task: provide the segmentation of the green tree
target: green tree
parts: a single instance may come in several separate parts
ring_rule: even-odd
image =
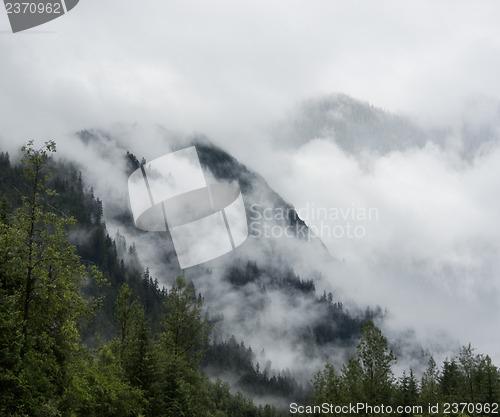
[[[418,404],[419,394],[418,384],[412,369],[408,375],[405,370],[402,376],[399,380],[396,402],[398,406],[414,406]],[[402,417],[414,415],[403,411]]]
[[[500,403],[500,371],[497,367],[493,365],[490,357],[481,355],[479,358],[479,368],[477,373],[478,377],[477,383],[479,388],[478,400],[483,403]]]
[[[155,357],[153,343],[148,325],[145,318],[144,310],[138,299],[131,301],[132,297],[132,291],[127,284],[123,284],[116,301],[115,314],[116,319],[119,329],[119,337],[115,344],[117,353],[120,363],[124,370],[128,380],[132,385],[137,386],[146,391],[151,390],[156,373],[156,364],[157,358]]]
[[[420,404],[424,407],[428,407],[429,403],[433,405],[437,403],[439,399],[439,370],[435,361],[433,357],[431,356],[428,361],[427,367],[422,376],[421,381],[421,385]]]
[[[79,290],[81,284],[89,275],[67,238],[67,228],[74,224],[74,219],[63,217],[47,202],[56,194],[45,187],[47,181],[46,164],[50,153],[55,152],[55,142],[48,142],[39,150],[33,149],[33,143],[29,142],[23,149],[24,178],[26,182],[21,206],[7,225],[4,217],[0,226],[1,240],[0,246],[2,287],[0,297],[5,314],[2,314],[2,325],[6,327],[8,335],[3,341],[9,345],[3,347],[6,360],[2,362],[2,374],[7,378],[15,374],[14,383],[3,394],[11,399],[7,411],[36,415],[43,413],[50,415],[55,413],[71,379],[70,364],[81,352],[79,341],[79,325],[90,312],[89,303],[84,300]]]
[[[142,415],[146,405],[142,390],[131,385],[127,380],[119,360],[111,348],[107,345],[102,345],[96,355],[86,355],[72,364],[73,377],[64,398],[65,406],[68,415],[70,415],[69,410],[78,416],[95,417],[134,417]]]
[[[390,402],[394,378],[391,367],[396,361],[395,356],[388,346],[388,341],[382,333],[380,329],[376,327],[372,320],[369,320],[361,329],[362,338],[357,347],[357,352],[362,368],[362,385],[366,401],[370,404],[389,404]]]
[[[459,369],[461,372],[463,380],[461,384],[461,397],[463,401],[472,402],[476,402],[477,390],[478,388],[475,383],[477,379],[478,367],[478,360],[479,358],[474,355],[474,350],[470,344],[467,346],[462,347],[458,356],[458,361]]]
[[[343,366],[342,373],[342,382],[344,399],[345,403],[363,401],[364,399],[363,387],[362,383],[363,377],[363,370],[360,363],[359,359],[355,358],[351,358],[346,365]]]
[[[311,399],[314,404],[330,403],[331,404],[341,404],[344,400],[342,380],[340,376],[336,373],[333,364],[327,363],[324,370],[317,373],[313,379],[314,393]]]
[[[21,392],[21,387],[18,375],[21,368],[20,352],[22,344],[20,315],[16,308],[15,299],[7,293],[7,292],[2,286],[0,289],[0,391],[0,415],[7,415],[7,413],[16,409],[17,405],[17,401]]]
[[[198,365],[208,340],[209,328],[207,321],[203,316],[202,305],[202,300],[196,294],[194,286],[192,282],[187,283],[183,277],[179,277],[165,299],[164,307],[166,312],[163,323],[164,330],[161,336],[162,343],[166,350],[175,356],[180,357],[187,361],[190,365],[194,366]]]
[[[6,196],[4,194],[0,200],[0,223],[6,225],[10,223],[10,205],[8,200]]]
[[[179,277],[176,283],[168,293],[165,300],[164,307],[166,311],[163,322],[163,331],[160,336],[159,351],[161,356],[159,371],[160,376],[155,388],[153,415],[161,415],[198,416],[203,415],[203,410],[210,408],[207,382],[199,370],[199,363],[204,348],[208,341],[209,326],[203,316],[201,299],[196,297],[194,285],[185,281],[183,277]]]
[[[10,410],[15,409],[16,403],[16,399],[19,395],[20,383],[18,376],[20,368],[20,353],[22,344],[21,329],[21,318],[12,287],[11,271],[12,265],[9,261],[11,257],[13,244],[13,239],[12,232],[9,226],[10,222],[8,211],[8,202],[4,195],[0,201],[0,336],[0,414],[5,415]]]
[[[450,360],[452,361],[446,360],[444,361],[442,371],[439,379],[440,387],[441,397],[444,402],[461,402],[460,396],[463,389],[463,379],[461,375],[460,371],[455,359]]]
[[[215,382],[210,385],[210,394],[213,401],[216,409],[222,411],[222,410],[227,411],[231,405],[232,397],[230,391],[230,384],[221,380],[220,378],[217,378]],[[220,415],[226,416],[228,415],[224,412]]]

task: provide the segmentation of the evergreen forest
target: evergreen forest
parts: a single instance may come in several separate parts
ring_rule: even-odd
[[[0,152],[0,416],[86,416],[157,416],[266,417],[296,415],[323,415],[322,404],[341,405],[362,403],[404,408],[398,413],[362,412],[358,415],[499,415],[500,370],[486,354],[476,352],[472,345],[464,346],[456,355],[439,364],[429,355],[427,368],[420,377],[411,368],[395,376],[396,353],[376,323],[381,313],[370,311],[360,316],[351,315],[327,293],[315,299],[325,312],[309,335],[311,344],[336,343],[340,346],[352,345],[353,356],[339,368],[328,361],[309,382],[298,381],[289,371],[275,371],[258,363],[251,347],[233,337],[226,340],[215,340],[213,331],[218,319],[206,313],[203,296],[181,273],[170,288],[164,287],[139,260],[136,246],[120,235],[111,238],[106,228],[102,202],[86,184],[76,167],[55,159],[56,143],[49,141],[41,147],[30,141],[22,149],[23,157],[21,163],[12,163],[9,154]],[[314,281],[301,279],[291,271],[282,271],[273,282],[315,297]],[[236,288],[256,279],[260,273],[258,264],[249,263],[227,271],[227,281]],[[222,375],[227,371],[238,371],[239,379],[231,382],[212,375],[215,371]],[[467,403],[465,407],[446,409],[446,404]],[[271,397],[280,400],[266,403],[256,399]],[[135,157],[128,153],[125,157],[137,164]],[[342,409],[329,414],[348,415]],[[438,412],[428,406],[438,404]]]

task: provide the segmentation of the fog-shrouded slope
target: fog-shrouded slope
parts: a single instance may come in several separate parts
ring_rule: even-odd
[[[405,115],[390,112],[363,101],[339,93],[317,97],[301,102],[290,111],[285,119],[276,125],[273,134],[278,146],[299,147],[311,140],[321,138],[331,140],[347,153],[354,154],[362,152],[375,152],[382,155],[395,151],[403,151],[413,148],[421,148],[430,142],[440,147],[457,149],[464,159],[471,160],[477,153],[498,140],[498,133],[500,129],[500,102],[483,97],[477,97],[466,102],[455,120],[447,120],[440,123],[421,123]]]
[[[331,274],[330,281],[334,282],[335,270],[339,264],[318,238],[314,237],[291,205],[287,203],[258,174],[251,171],[222,149],[216,146],[202,135],[186,139],[165,141],[164,150],[157,152],[156,157],[194,144],[202,165],[209,174],[209,182],[237,182],[241,190],[246,210],[250,236],[242,245],[226,255],[200,265],[181,270],[171,240],[166,232],[141,232],[132,223],[128,204],[112,204],[109,211],[104,210],[108,227],[124,236],[129,244],[133,242],[143,265],[149,266],[152,275],[168,287],[180,273],[192,281],[204,298],[207,311],[214,323],[213,343],[224,343],[233,336],[252,348],[256,355],[253,362],[259,362],[262,367],[269,361],[268,369],[287,370],[304,382],[309,380],[315,370],[327,359],[341,361],[345,359],[357,341],[360,326],[367,318],[381,315],[377,310],[344,306],[339,294],[326,294],[317,284],[322,278],[318,266],[330,265]],[[99,131],[86,131],[80,133],[87,146],[106,149],[105,160],[116,152],[121,155],[122,187],[126,187],[125,180],[132,171],[147,163],[140,152],[132,147],[127,151],[120,143],[120,139]],[[252,380],[249,375],[216,363],[206,364],[213,376],[223,373],[234,372],[235,385],[245,388],[245,380]],[[123,188],[124,197],[117,200],[124,202],[127,188]],[[278,232],[287,228],[288,234]]]
[[[311,99],[301,103],[291,112],[286,120],[278,125],[275,134],[278,142],[294,146],[300,146],[313,138],[328,138],[332,140],[346,152],[353,153],[365,150],[386,153],[392,150],[402,150],[413,146],[422,147],[426,140],[426,132],[411,122],[408,118],[390,113],[367,103],[342,94],[333,94],[325,97]]]

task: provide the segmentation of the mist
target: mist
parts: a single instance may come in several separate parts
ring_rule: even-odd
[[[426,1],[404,3],[393,0],[376,2],[287,1],[213,2],[204,5],[194,1],[152,2],[138,7],[138,2],[111,0],[103,4],[83,0],[73,12],[39,30],[10,35],[6,14],[0,13],[0,146],[13,154],[30,139],[57,141],[58,157],[77,162],[86,182],[103,202],[107,226],[112,237],[118,232],[137,244],[142,265],[167,286],[180,271],[174,260],[167,269],[164,258],[171,248],[158,247],[156,237],[139,234],[116,221],[116,214],[128,208],[126,150],[152,161],[195,135],[203,134],[259,175],[288,203],[296,208],[325,245],[329,255],[317,246],[280,238],[280,255],[275,257],[273,239],[252,240],[244,247],[245,255],[267,265],[291,267],[302,279],[314,279],[317,294],[330,291],[351,310],[377,305],[388,312],[379,324],[392,342],[406,345],[405,360],[412,362],[410,353],[416,346],[437,356],[449,356],[467,342],[500,363],[500,350],[495,333],[500,320],[499,241],[499,144],[500,7],[496,2]],[[250,285],[241,294],[228,288],[222,277],[223,265],[210,264],[211,274],[191,274],[214,314],[224,314],[224,336],[234,335],[248,344],[276,369],[294,368],[304,376],[320,368],[327,357],[339,364],[352,352],[318,351],[313,361],[303,346],[295,346],[297,331],[310,324],[317,313],[305,299],[292,309],[285,295],[269,290],[265,296]],[[416,139],[398,147],[363,146],[354,153],[342,145],[337,131],[329,129],[329,119],[315,135],[299,129],[305,103],[318,100],[338,91],[392,116],[404,117],[416,130]],[[82,141],[81,130],[88,129],[99,139]],[[316,214],[322,210],[347,214],[324,218]],[[244,309],[261,306],[258,317]],[[275,203],[257,193],[263,204]],[[336,120],[342,112],[328,115]]]
[[[410,147],[404,151],[347,153],[336,144],[334,138],[314,138],[296,149],[269,147],[280,161],[279,170],[267,172],[273,187],[287,202],[291,203],[316,236],[303,241],[285,236],[252,237],[233,253],[185,272],[203,295],[209,315],[224,317],[217,336],[224,339],[233,335],[255,351],[261,365],[269,361],[276,371],[290,369],[302,380],[307,380],[327,360],[341,365],[353,351],[327,345],[312,352],[300,343],[300,333],[319,316],[312,299],[291,300],[279,290],[268,289],[264,294],[255,284],[233,289],[224,278],[227,268],[236,261],[254,260],[260,265],[272,268],[290,268],[303,279],[314,279],[318,296],[324,291],[330,292],[352,312],[378,306],[385,310],[384,320],[378,322],[401,355],[398,369],[421,369],[425,362],[422,352],[439,360],[454,355],[460,346],[470,343],[480,352],[488,353],[496,361],[500,356],[492,329],[496,328],[500,314],[498,302],[500,287],[498,280],[498,227],[495,218],[500,201],[493,191],[498,188],[500,148],[496,144],[480,147],[473,159],[465,159],[457,146],[438,146],[430,140],[423,146]],[[173,247],[158,245],[157,237],[136,233],[114,220],[127,204],[124,156],[126,149],[151,158],[168,152],[190,139],[158,127],[121,126],[112,133],[93,132],[97,136],[85,144],[75,135],[71,149],[78,149],[78,157],[71,153],[65,156],[76,160],[98,196],[103,196],[107,225],[111,235],[119,233],[126,237],[128,244],[136,243],[143,267],[149,267],[154,277],[168,287],[182,270],[164,257]],[[276,202],[266,189],[257,185],[249,200],[259,202],[260,207],[274,207]],[[276,218],[281,218],[282,212],[276,210],[267,212],[268,224],[282,230]],[[327,248],[318,251],[319,239]]]
[[[344,151],[337,145],[335,137],[310,138],[308,142],[283,156],[280,161],[280,170],[284,175],[270,173],[275,188],[303,214],[307,224],[318,232],[331,254],[342,261],[342,267],[334,274],[323,273],[325,288],[339,290],[343,296],[355,298],[357,303],[381,305],[389,311],[382,326],[394,338],[406,328],[416,332],[412,336],[428,351],[450,356],[457,345],[473,344],[481,352],[487,352],[498,361],[500,353],[494,332],[500,317],[500,296],[498,238],[500,230],[496,221],[499,205],[498,197],[500,150],[497,132],[494,140],[482,144],[472,156],[464,158],[462,144],[469,139],[462,137],[450,125],[448,146],[441,146],[429,140],[424,145],[382,154],[364,150],[356,154]],[[492,108],[498,124],[498,102]]]

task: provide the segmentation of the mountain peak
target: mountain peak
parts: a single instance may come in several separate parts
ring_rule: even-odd
[[[348,153],[355,153],[365,150],[378,152],[384,154],[394,150],[402,150],[412,147],[423,147],[427,138],[425,132],[404,116],[394,114],[341,93],[337,93],[314,98],[304,101],[294,108],[285,120],[281,122],[275,132],[275,136],[278,143],[299,147],[311,140],[319,138],[331,140]]]

